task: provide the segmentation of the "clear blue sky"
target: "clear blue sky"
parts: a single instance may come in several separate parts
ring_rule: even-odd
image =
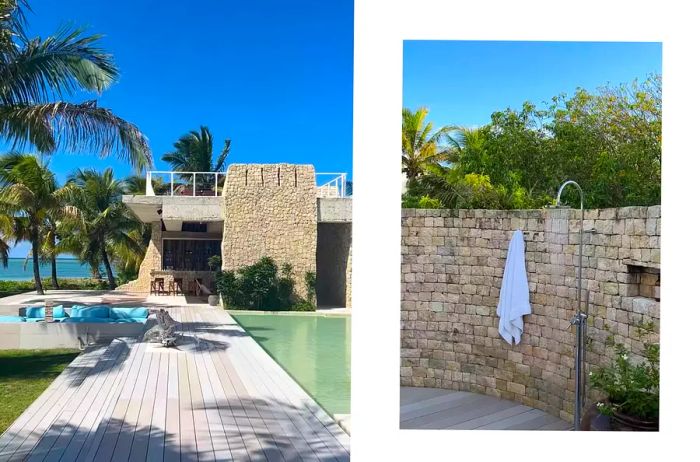
[[[413,109],[424,105],[430,109],[429,119],[437,127],[454,124],[471,127],[488,123],[493,112],[508,108],[519,109],[526,100],[540,107],[543,101],[551,102],[552,97],[561,93],[573,94],[578,86],[591,91],[607,83],[615,85],[638,78],[642,80],[651,73],[661,73],[661,61],[662,47],[660,43],[568,42],[417,41],[404,41],[404,55],[403,106]]]
[[[99,103],[137,125],[149,138],[158,170],[168,170],[168,165],[160,160],[179,136],[206,124],[213,133],[215,156],[226,138],[233,140],[228,162],[289,163],[311,163],[321,172],[352,172],[352,160],[353,0],[257,0],[253,1],[231,0],[123,0],[118,2],[106,0],[32,0],[28,21],[31,35],[46,37],[66,23],[87,27],[87,32],[106,34],[101,45],[113,54],[121,72],[120,80],[99,98]],[[120,177],[130,174],[129,165],[113,158],[100,160],[93,156],[79,156],[56,153],[49,164],[63,182],[66,173],[79,167],[114,168]],[[26,246],[13,250],[12,256],[26,256]]]
[[[45,37],[65,23],[88,27],[88,33],[104,33],[103,47],[113,54],[121,72],[121,80],[99,97],[99,104],[112,109],[119,115],[135,123],[149,137],[158,169],[168,169],[161,157],[179,136],[206,124],[213,132],[216,154],[226,137],[233,141],[229,162],[274,162],[313,163],[319,171],[350,172],[352,167],[352,77],[353,55],[353,0],[299,0],[292,2],[281,0],[232,1],[208,0],[124,0],[117,2],[106,0],[34,0],[29,2],[34,12],[28,17],[30,33]],[[129,173],[129,165],[113,160],[96,161],[94,157],[76,157],[57,154],[51,164],[59,174],[79,166],[114,167],[121,176]]]

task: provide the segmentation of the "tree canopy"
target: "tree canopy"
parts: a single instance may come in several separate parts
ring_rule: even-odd
[[[409,176],[408,189],[403,198],[404,207],[491,208],[536,208],[552,203],[559,185],[569,178],[581,184],[586,196],[586,207],[593,208],[660,204],[661,182],[661,80],[660,75],[650,75],[645,81],[613,86],[607,85],[592,92],[579,88],[571,97],[563,94],[554,97],[543,108],[526,101],[519,110],[507,109],[492,113],[490,123],[475,129],[448,127],[434,150],[443,154],[424,163],[413,177]]]

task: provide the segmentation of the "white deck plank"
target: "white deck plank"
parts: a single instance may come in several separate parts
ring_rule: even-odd
[[[216,308],[168,308],[174,319],[180,321],[185,337],[202,339],[198,345],[193,343],[174,350],[166,350],[132,339],[120,344],[116,339],[110,348],[81,354],[10,427],[16,432],[0,435],[0,447],[9,455],[22,460],[28,455],[37,460],[162,461],[248,460],[261,461],[324,460],[349,460],[349,438],[285,371],[226,313]]]
[[[401,418],[400,429],[439,429],[538,430],[545,426],[567,427],[567,423],[540,410],[531,408],[518,403],[476,393],[434,389],[429,388],[401,387],[401,400],[406,404],[401,406]]]

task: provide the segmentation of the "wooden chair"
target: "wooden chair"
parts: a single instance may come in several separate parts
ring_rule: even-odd
[[[182,295],[183,293],[183,279],[181,278],[175,278],[173,282],[174,284],[174,294],[177,295]]]
[[[165,294],[164,279],[162,278],[156,278],[151,281],[151,293],[153,293],[157,295],[161,295]]]

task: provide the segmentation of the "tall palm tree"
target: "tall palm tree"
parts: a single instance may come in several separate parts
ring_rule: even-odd
[[[224,140],[224,145],[215,162],[213,160],[213,139],[209,129],[205,126],[201,126],[199,131],[194,130],[180,137],[174,144],[174,151],[167,153],[162,157],[163,161],[170,163],[175,171],[196,172],[220,172],[224,167],[225,162],[230,150],[230,139]]]
[[[33,271],[37,294],[44,294],[39,269],[40,256],[42,243],[41,230],[50,215],[58,215],[64,206],[64,191],[58,188],[54,175],[43,162],[33,155],[16,153],[11,153],[0,156],[0,212],[15,218],[15,223],[25,222],[22,225],[23,232],[15,232],[16,237],[27,237],[31,244]]]
[[[440,142],[445,135],[455,127],[447,126],[433,132],[433,127],[431,122],[426,123],[426,117],[429,112],[427,108],[421,107],[414,112],[407,108],[402,109],[402,170],[410,181],[414,180],[422,174],[427,166],[436,164],[445,158],[445,154],[440,146]]]
[[[8,265],[10,247],[10,243],[13,239],[13,224],[12,217],[4,213],[0,213],[0,261],[5,269]]]
[[[0,0],[0,139],[10,143],[16,148],[32,145],[41,153],[50,153],[60,149],[71,152],[94,152],[104,157],[113,153],[127,160],[138,170],[152,165],[152,155],[146,138],[136,126],[117,116],[107,109],[99,107],[95,100],[78,103],[64,102],[63,98],[76,96],[79,91],[101,93],[117,80],[118,72],[112,57],[98,46],[100,35],[85,36],[81,29],[64,27],[45,39],[27,37],[25,11],[30,11],[27,0]]]
[[[124,183],[114,178],[112,169],[108,168],[102,173],[92,169],[78,170],[69,175],[66,187],[70,204],[75,208],[77,219],[67,222],[67,229],[72,223],[74,230],[71,236],[62,237],[66,240],[66,246],[71,246],[71,242],[82,241],[82,254],[88,261],[93,260],[97,254],[106,271],[109,287],[113,289],[117,286],[112,268],[113,259],[109,256],[128,248],[143,256],[143,246],[134,230],[140,230],[141,224],[131,213],[121,200],[124,190]]]

